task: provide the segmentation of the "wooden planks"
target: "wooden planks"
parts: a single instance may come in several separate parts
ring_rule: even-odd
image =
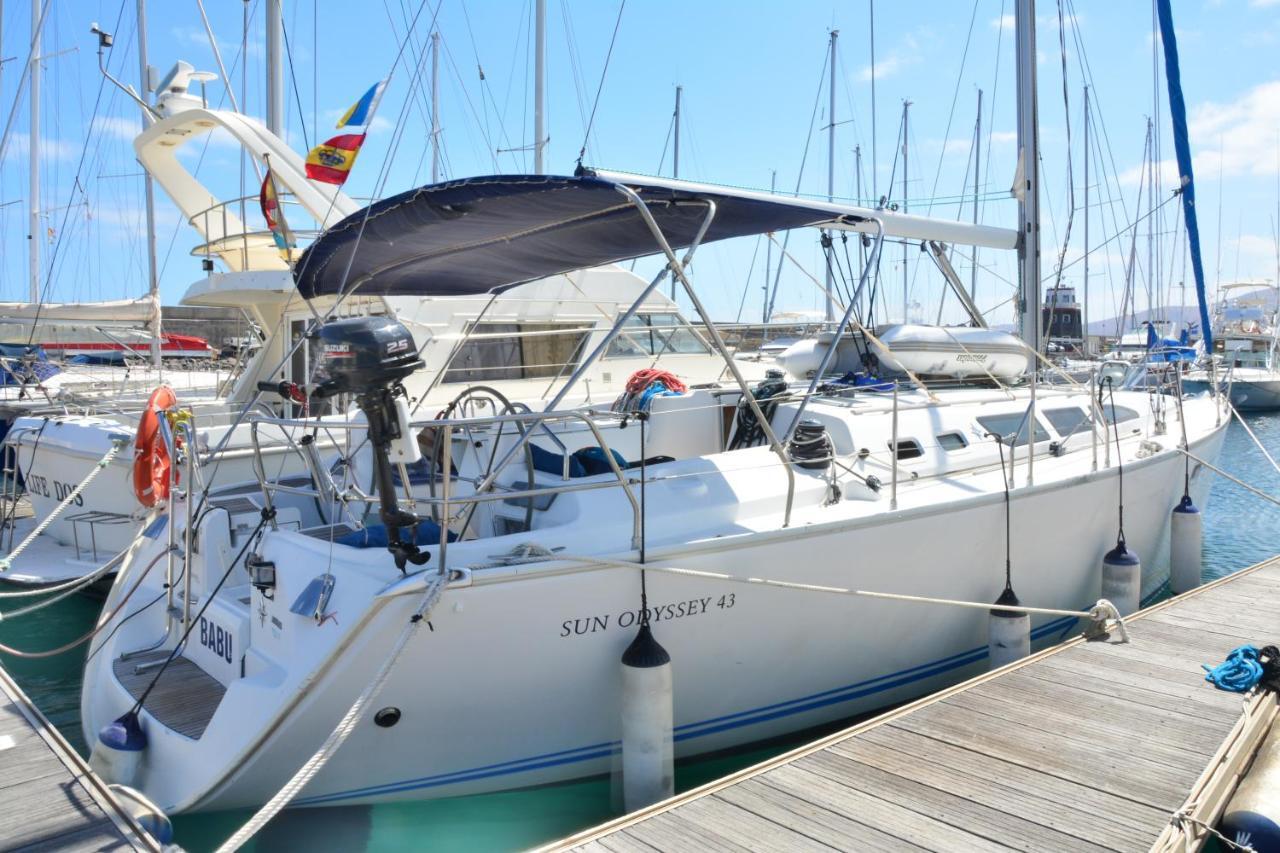
[[[159,845],[142,831],[108,790],[2,669],[0,669],[0,850],[132,850],[159,851]]]
[[[548,847],[600,851],[696,849],[1148,850],[1241,720],[1240,696],[1215,690],[1204,681],[1200,663],[1218,662],[1237,645],[1274,643],[1280,623],[1280,561],[1279,557],[1148,609],[1129,620],[1130,644],[1091,643],[1078,639],[894,711],[757,766]]]
[[[179,654],[164,671],[155,687],[147,697],[144,709],[153,717],[168,728],[190,738],[200,739],[225,694],[225,686]],[[124,659],[117,659],[113,664],[114,675],[134,699],[138,699],[156,677],[159,667],[146,665],[164,661],[169,656],[169,651],[159,651]]]

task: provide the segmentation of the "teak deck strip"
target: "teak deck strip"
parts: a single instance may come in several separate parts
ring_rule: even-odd
[[[225,686],[180,654],[164,671],[155,687],[147,697],[145,709],[158,721],[174,731],[193,739],[200,739],[225,694]],[[125,659],[117,659],[113,664],[114,675],[134,699],[138,699],[156,676],[159,667],[146,668],[138,672],[136,666],[165,660],[170,651],[158,651]]]
[[[4,670],[0,667],[0,849],[7,851],[41,850],[160,851],[159,845],[137,825],[103,782],[90,769]]]
[[[1280,560],[1280,556],[1156,605],[1128,619],[1129,644],[1072,640],[735,774],[551,845],[548,849],[605,851],[715,849],[1135,850],[1149,850],[1241,719],[1241,698],[1206,684],[1199,664],[1220,662],[1237,645],[1273,643],[1280,632]]]

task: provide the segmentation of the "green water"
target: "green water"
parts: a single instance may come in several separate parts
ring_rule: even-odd
[[[302,849],[355,851],[428,850],[504,851],[526,848],[573,833],[616,815],[612,786],[608,778],[522,791],[390,805],[293,810],[282,813],[246,849],[265,851]],[[1205,516],[1205,578],[1219,577],[1280,553],[1280,507],[1262,501],[1238,487],[1218,477]],[[86,750],[79,723],[79,687],[86,651],[83,647],[55,658],[33,661],[0,654],[0,661],[78,750]],[[101,602],[78,595],[37,613],[12,622],[0,622],[0,643],[28,650],[50,649],[71,641],[89,629]],[[1280,478],[1237,423],[1231,425],[1219,463],[1224,469],[1271,494],[1280,494]],[[677,787],[688,789],[780,753],[815,736],[812,732],[767,747],[712,759],[680,763],[677,769]],[[177,842],[190,851],[212,850],[249,818],[250,811],[180,816],[173,820]],[[1280,453],[1280,416],[1254,416],[1249,423],[1273,455]],[[13,610],[15,603],[2,602],[0,610]]]

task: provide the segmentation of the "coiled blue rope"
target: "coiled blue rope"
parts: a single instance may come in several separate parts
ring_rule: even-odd
[[[1202,665],[1207,674],[1205,680],[1222,690],[1241,693],[1247,692],[1259,683],[1264,673],[1264,666],[1259,660],[1259,649],[1250,645],[1243,645],[1229,653],[1223,663],[1213,667]]]

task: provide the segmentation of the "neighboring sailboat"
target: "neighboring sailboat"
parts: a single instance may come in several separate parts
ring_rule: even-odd
[[[1185,375],[1183,381],[1184,390],[1189,393],[1200,393],[1210,389],[1216,380],[1219,389],[1229,389],[1232,404],[1240,411],[1280,411],[1280,338],[1280,287],[1245,282],[1222,285],[1213,323],[1213,352],[1204,354],[1201,366]]]

